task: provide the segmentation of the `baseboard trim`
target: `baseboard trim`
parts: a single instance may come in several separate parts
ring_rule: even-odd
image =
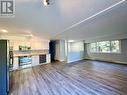
[[[120,64],[127,65],[127,62],[115,61],[107,60],[97,59],[91,58],[87,58],[84,60],[89,60],[96,61],[100,61],[107,62]]]

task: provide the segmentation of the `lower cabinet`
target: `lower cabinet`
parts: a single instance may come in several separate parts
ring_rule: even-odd
[[[46,63],[51,63],[51,56],[52,55],[48,54],[46,56]]]
[[[51,62],[50,55],[51,54],[46,54],[42,55],[32,55],[31,57],[32,63],[31,61],[31,66],[35,66],[41,64],[46,64]],[[13,70],[19,69],[20,68],[19,63],[19,57],[14,57]]]
[[[44,55],[32,56],[32,66],[39,65],[39,64],[43,64],[50,63],[51,58],[50,60],[50,54],[48,54]]]
[[[32,66],[39,65],[39,56],[32,56]]]
[[[18,57],[14,57],[14,59],[13,63],[14,61],[13,66],[13,70],[19,69],[19,58]]]

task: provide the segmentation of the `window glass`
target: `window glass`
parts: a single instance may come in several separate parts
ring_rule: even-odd
[[[98,42],[98,52],[109,53],[110,51],[110,41],[101,41],[103,42]]]
[[[97,43],[91,43],[90,48],[91,53],[92,52],[96,52],[96,47],[97,49],[96,44]]]
[[[116,53],[120,52],[120,44],[118,40],[114,41],[111,41],[111,52]]]
[[[120,53],[120,41],[118,40],[114,40],[116,41],[103,41],[94,43],[90,43],[90,52],[95,52],[98,53],[96,52],[101,53]]]

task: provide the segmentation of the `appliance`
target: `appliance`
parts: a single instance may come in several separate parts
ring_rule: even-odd
[[[32,60],[31,56],[27,55],[28,56],[20,56],[19,59],[19,66],[22,68],[30,67],[32,62]],[[30,53],[31,47],[29,46],[19,46],[19,50],[22,54],[26,54]]]
[[[9,91],[9,41],[7,40],[0,40],[0,95],[7,95]]]
[[[19,66],[21,67],[25,65],[28,65],[32,63],[32,59],[31,56],[22,56],[20,57],[19,58]]]
[[[39,55],[39,64],[47,63],[46,62],[46,55]]]
[[[22,51],[26,52],[27,51],[31,50],[31,47],[27,46],[19,46],[19,50]]]

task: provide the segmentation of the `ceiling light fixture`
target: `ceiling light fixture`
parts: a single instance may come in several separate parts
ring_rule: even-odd
[[[48,6],[50,4],[49,1],[50,0],[43,0],[43,2],[44,6]]]
[[[23,36],[29,37],[33,37],[33,34],[28,34],[30,35],[25,35]]]
[[[6,33],[8,33],[8,31],[4,29],[2,29],[1,32]]]
[[[69,44],[70,43],[74,42],[74,40],[68,40]]]

